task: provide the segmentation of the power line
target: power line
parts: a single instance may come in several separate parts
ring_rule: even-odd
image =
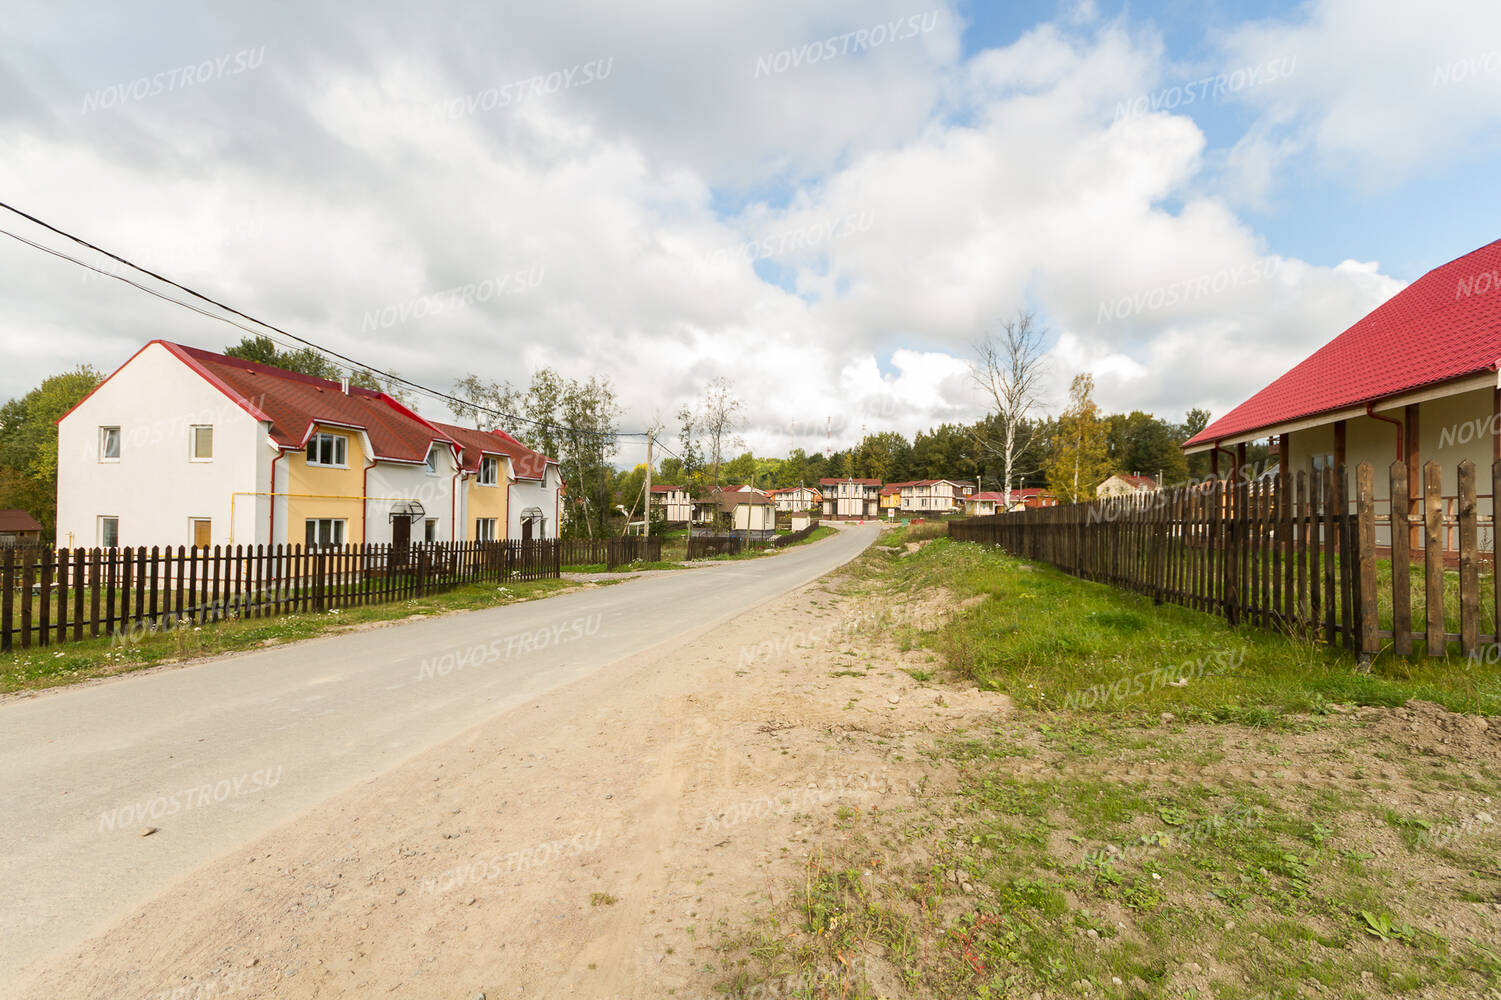
[[[647,432],[602,432],[539,420],[512,414],[437,390],[390,372],[375,368],[241,311],[46,222],[1,200],[0,207],[45,229],[232,314],[346,364],[351,372],[360,371],[385,378],[390,383],[399,384],[435,399],[467,409],[537,426],[602,437],[646,437]],[[210,318],[217,319],[257,336],[265,336],[264,331],[250,329],[231,319],[213,313],[150,288],[122,275],[110,272],[1,228],[2,233],[30,246],[118,280],[147,293]]]

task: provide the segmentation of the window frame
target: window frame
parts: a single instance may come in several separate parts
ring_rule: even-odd
[[[424,460],[424,465],[427,475],[432,476],[438,476],[437,461],[438,445],[434,443],[429,448]]]
[[[98,515],[96,519],[96,535],[100,548],[119,548],[119,515]],[[114,540],[109,544],[105,543],[105,522],[113,522]]]
[[[348,469],[348,448],[349,436],[331,432],[317,432],[310,436],[304,450],[305,464],[310,467],[321,468]],[[326,442],[331,443],[331,458],[341,459],[340,461],[326,462],[309,457],[310,453],[316,450],[321,454],[322,446]]]
[[[214,426],[210,424],[191,424],[189,428],[189,462],[212,462],[214,457]],[[208,431],[208,456],[198,456],[199,431]]]
[[[499,485],[499,457],[491,455],[483,455],[480,460],[477,475],[477,485],[492,487]],[[486,469],[491,470],[487,479]]]
[[[123,440],[122,428],[118,425],[99,425],[98,459],[99,463],[118,463],[121,459]],[[113,432],[113,438],[115,455],[111,456],[107,454],[106,444],[109,432]]]
[[[347,537],[347,518],[321,517],[305,518],[304,545],[306,549],[321,548],[336,548],[344,545]],[[330,529],[329,535],[337,534],[337,540],[320,541],[319,536],[323,525],[328,525]],[[308,541],[308,530],[312,531],[313,539]],[[332,530],[337,525],[337,531]]]
[[[486,518],[478,517],[475,522],[475,541],[480,542],[493,541],[497,540],[498,519],[493,517]]]
[[[438,532],[439,522],[437,518],[426,518],[424,521],[424,543],[434,543],[438,541]]]

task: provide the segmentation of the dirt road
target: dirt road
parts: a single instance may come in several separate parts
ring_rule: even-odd
[[[627,873],[660,879],[673,863],[659,852],[681,802],[677,792],[724,733],[724,719],[694,709],[723,671],[734,672],[739,646],[800,625],[785,615],[798,599],[784,597],[725,627],[714,623],[841,563],[871,540],[874,528],[856,529],[770,559],[664,575],[545,601],[315,642],[6,705],[1,796],[12,817],[2,833],[6,885],[19,887],[4,904],[8,948],[65,938],[32,996],[151,996],[199,982],[198,996],[233,987],[245,996],[328,995],[370,977],[407,984],[399,995],[447,995],[458,969],[512,973],[518,960],[542,979],[565,972],[548,950],[573,899],[554,879],[584,892],[577,936],[599,947],[587,926],[633,913],[642,890]],[[572,642],[442,673],[445,652],[579,618],[587,622]],[[180,803],[169,816],[134,815],[165,787]],[[591,905],[589,893],[608,878],[620,903]],[[472,964],[478,941],[500,942],[490,966]],[[515,903],[540,892],[552,903],[524,918]],[[124,919],[97,942],[76,944],[117,913]],[[391,770],[392,764],[454,732],[462,735]],[[170,762],[185,749],[192,775]],[[13,966],[4,975],[14,989],[25,979]],[[152,730],[143,746],[130,737],[142,725]],[[653,633],[652,616],[675,623]],[[662,636],[703,634],[686,644]],[[419,982],[445,984],[431,994]]]

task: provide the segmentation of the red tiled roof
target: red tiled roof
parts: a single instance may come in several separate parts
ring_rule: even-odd
[[[42,526],[26,511],[15,509],[0,510],[0,532],[39,532]]]
[[[652,493],[666,493],[681,490],[681,486],[666,484],[652,486]]]
[[[1430,271],[1267,386],[1183,444],[1196,445],[1374,401],[1404,392],[1496,369],[1501,355],[1501,243],[1501,239]]]
[[[823,478],[819,480],[819,485],[836,485],[842,483],[851,483],[867,485],[882,486],[882,481],[878,479],[864,478],[856,478],[852,479],[842,478]]]
[[[513,468],[518,479],[541,481],[544,477],[547,464],[559,465],[558,460],[546,456],[525,446],[512,436],[498,429],[488,432],[499,440],[500,450],[511,457]]]
[[[382,392],[354,387],[343,393],[340,383],[160,340],[163,346],[243,406],[271,422],[270,437],[285,449],[303,447],[316,423],[332,424],[365,429],[375,458],[392,461],[423,462],[433,441],[454,444],[443,432]]]
[[[466,471],[477,471],[482,457],[486,455],[509,457],[510,453],[503,447],[502,443],[492,432],[434,421],[434,426],[451,438],[462,448],[460,467]]]
[[[1005,498],[1003,494],[998,492],[984,492],[974,494],[966,499],[980,501],[986,500],[1000,502],[1004,502]],[[1022,495],[1021,491],[1012,490],[1012,498]]]

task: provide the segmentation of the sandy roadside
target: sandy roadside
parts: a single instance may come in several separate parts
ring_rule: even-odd
[[[817,582],[746,613],[707,635],[627,660],[484,724],[194,873],[81,948],[41,969],[26,997],[477,997],[709,997],[718,978],[709,966],[716,930],[736,926],[797,875],[796,847],[828,833],[840,808],[899,808],[915,801],[913,748],[938,733],[995,721],[1008,707],[1002,696],[915,683],[898,668],[928,659],[870,642],[870,616],[880,610],[833,595]],[[947,610],[933,605],[903,613],[935,616]]]

